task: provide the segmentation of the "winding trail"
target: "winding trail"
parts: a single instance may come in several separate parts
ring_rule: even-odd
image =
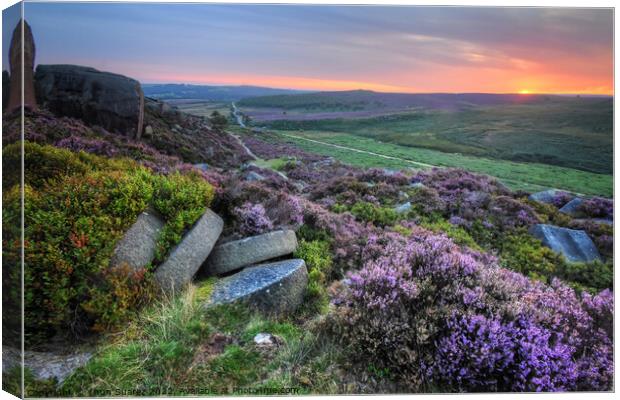
[[[370,151],[358,149],[346,146],[334,144],[305,137],[278,132],[278,135],[295,139],[302,140],[313,143],[348,151],[371,155],[380,158],[399,161],[426,168],[446,168],[446,167],[415,161],[393,156],[390,156]],[[501,181],[525,184],[542,189],[551,189],[561,191],[567,191],[569,190],[545,186],[533,183],[519,181],[511,179],[495,178]],[[242,116],[239,112],[234,102],[232,104],[233,110],[233,114],[237,120],[237,123],[243,128],[247,128],[243,121]],[[231,133],[234,138],[245,148],[248,154],[256,159],[258,159],[237,135]],[[583,194],[572,192],[576,195],[583,196]]]
[[[300,136],[287,134],[279,132],[277,134],[287,137],[304,140],[310,142],[332,147],[345,150],[351,151],[359,153],[367,154],[382,158],[405,162],[424,167],[431,168],[437,167],[442,168],[439,166],[433,165],[401,158],[382,154],[364,150],[357,149],[349,147],[316,140],[307,138]]]

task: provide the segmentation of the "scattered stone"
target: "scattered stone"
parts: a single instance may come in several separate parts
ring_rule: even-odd
[[[197,163],[199,164],[194,164],[193,166],[203,171],[208,171],[209,167],[210,166],[206,163]]]
[[[259,174],[258,173],[254,171],[250,171],[246,176],[245,180],[248,181],[262,181],[266,179],[263,175]]]
[[[39,64],[36,70],[35,79],[37,99],[41,105],[58,115],[78,118],[92,125],[98,125],[109,131],[118,133],[131,137],[137,137],[142,130],[144,115],[144,98],[140,83],[133,79],[121,75],[99,71],[93,68],[73,65],[43,65]]]
[[[151,125],[147,125],[144,130],[144,133],[145,137],[152,137],[154,133],[154,131]]]
[[[155,256],[156,247],[159,234],[165,223],[158,214],[152,211],[145,211],[140,214],[135,222],[125,234],[121,240],[117,243],[110,261],[111,268],[127,265],[135,270],[143,267],[151,262]]]
[[[547,190],[531,194],[529,197],[530,200],[536,201],[548,204],[552,203],[555,197],[560,191],[554,189],[550,189],[548,190]]]
[[[308,279],[307,269],[304,260],[298,259],[277,262],[248,267],[236,274],[222,279],[216,283],[213,293],[205,306],[209,307],[215,305],[233,303],[244,303],[264,313],[272,315],[292,312],[302,303]]]
[[[39,380],[46,380],[56,378],[59,385],[78,368],[86,364],[93,355],[87,352],[74,352],[66,354],[62,354],[49,352],[39,352],[26,350],[24,353],[24,366],[32,371],[35,378]],[[20,350],[6,346],[2,346],[3,358],[3,373],[17,366],[21,365],[21,354]]]
[[[410,186],[408,187],[413,188],[422,188],[426,186],[423,183],[419,182],[415,182],[408,185]]]
[[[538,224],[530,228],[530,233],[537,238],[541,240],[544,245],[565,256],[568,261],[573,262],[588,262],[602,259],[596,247],[589,236],[582,230],[575,230],[544,224]]]
[[[399,205],[395,207],[395,211],[398,213],[404,213],[408,212],[411,208],[412,207],[411,202],[407,201],[406,203]]]
[[[211,210],[207,210],[182,240],[171,252],[167,260],[156,269],[155,274],[155,280],[164,291],[180,290],[191,281],[193,277],[209,255],[221,233],[223,228],[223,222],[221,218]]]
[[[254,338],[254,343],[258,346],[271,346],[275,344],[276,344],[276,342],[275,337],[268,333],[258,333]]]
[[[409,199],[411,197],[406,192],[400,191],[398,193],[398,197],[400,201],[404,201]]]
[[[584,201],[582,198],[576,197],[570,201],[562,207],[559,210],[559,212],[573,216],[579,214],[579,208],[583,202]]]
[[[293,253],[296,249],[298,244],[295,232],[291,230],[279,230],[222,244],[216,247],[208,258],[204,269],[205,273],[211,276],[224,274],[248,265],[254,264],[274,258]]]

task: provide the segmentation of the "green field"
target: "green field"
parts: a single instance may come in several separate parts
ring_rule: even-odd
[[[217,111],[221,114],[227,116],[230,114],[230,103],[222,102],[217,102],[202,100],[182,100],[184,101],[170,102],[170,103],[175,105],[178,109],[186,113],[202,117],[209,117],[213,111]]]
[[[348,133],[404,146],[437,150],[448,153],[456,153],[510,161],[542,163],[610,175],[613,171],[613,143],[612,104],[609,100],[589,101],[584,103],[576,100],[536,104],[475,107],[460,111],[424,110],[364,118],[348,118],[305,120],[280,120],[261,123],[273,129],[295,131],[319,131]]]
[[[463,168],[471,171],[495,176],[513,189],[535,191],[547,188],[557,188],[583,194],[611,197],[613,193],[613,175],[592,173],[573,169],[534,163],[522,163],[458,154],[450,154],[434,150],[402,146],[390,143],[384,143],[370,138],[338,132],[312,131],[297,132],[281,131],[274,131],[260,136],[262,140],[290,143],[307,151],[333,157],[343,162],[360,167],[375,167],[399,169],[406,168],[425,168],[420,163],[434,166]],[[349,149],[337,148],[329,145],[343,146]],[[355,150],[375,153],[371,154],[353,151]]]

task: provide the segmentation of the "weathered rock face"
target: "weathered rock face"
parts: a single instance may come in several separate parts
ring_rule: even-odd
[[[9,52],[10,74],[10,81],[9,96],[7,108],[7,112],[11,112],[22,107],[22,100],[25,107],[32,109],[36,107],[36,103],[33,73],[35,54],[35,49],[34,40],[31,29],[26,21],[20,20],[14,30],[12,36]],[[24,38],[23,47],[23,65],[22,62],[22,25]],[[23,82],[23,100],[22,97],[22,80]]]
[[[274,263],[251,266],[234,275],[224,278],[217,283],[211,297],[205,306],[239,302],[242,302],[267,314],[280,314],[292,312],[302,303],[308,280],[307,270],[304,261],[300,259],[294,259]]]
[[[583,202],[582,198],[577,197],[572,200],[559,209],[559,212],[570,215],[574,216],[578,214],[579,214],[579,208]]]
[[[136,221],[125,234],[116,246],[110,262],[111,267],[118,267],[125,264],[134,269],[138,269],[153,261],[155,254],[156,246],[160,231],[163,227],[165,223],[157,214],[151,211],[145,211],[139,215]]]
[[[588,262],[602,259],[596,247],[588,235],[583,230],[575,230],[544,224],[538,224],[530,228],[530,233],[537,238],[541,240],[544,245],[565,256],[568,261],[573,262]]]
[[[204,273],[210,276],[223,274],[240,268],[246,266],[289,254],[293,253],[296,249],[298,244],[295,232],[291,230],[281,230],[226,243],[217,246],[209,257],[204,267]]]
[[[156,269],[155,276],[155,280],[163,290],[169,292],[175,290],[180,290],[191,281],[193,277],[209,255],[221,233],[223,228],[223,221],[219,216],[210,210],[207,210],[182,240],[171,252],[167,260]]]
[[[57,115],[68,116],[78,118],[92,125],[98,125],[110,131],[137,138],[142,132],[144,113],[144,96],[139,82],[130,78],[120,75],[106,72],[102,72],[92,68],[73,65],[38,65],[35,76],[37,98],[40,104]]]
[[[56,378],[58,383],[62,383],[74,370],[86,364],[93,354],[86,352],[75,352],[68,354],[60,354],[49,352],[39,352],[26,350],[24,353],[24,366],[32,371],[36,379],[44,380]],[[19,350],[4,345],[2,349],[3,355],[3,372],[7,371],[21,364],[21,355]]]

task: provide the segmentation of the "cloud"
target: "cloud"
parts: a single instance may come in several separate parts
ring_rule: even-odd
[[[500,82],[480,82],[480,86],[493,91],[510,91],[508,84],[529,75],[531,81],[555,82],[555,90],[581,90],[586,86],[612,88],[613,11],[609,9],[431,7],[377,7],[174,4],[116,4],[26,3],[26,17],[33,27],[38,47],[38,61],[42,63],[81,62],[134,76],[142,80],[160,77],[207,76],[288,77],[306,78],[306,82],[351,82],[415,90],[429,82],[437,82],[437,90],[447,90],[441,82],[451,82],[453,91],[464,91],[484,70]],[[555,77],[563,77],[571,87],[561,84]],[[457,71],[459,76],[440,76]],[[142,65],[139,70],[129,66]]]

